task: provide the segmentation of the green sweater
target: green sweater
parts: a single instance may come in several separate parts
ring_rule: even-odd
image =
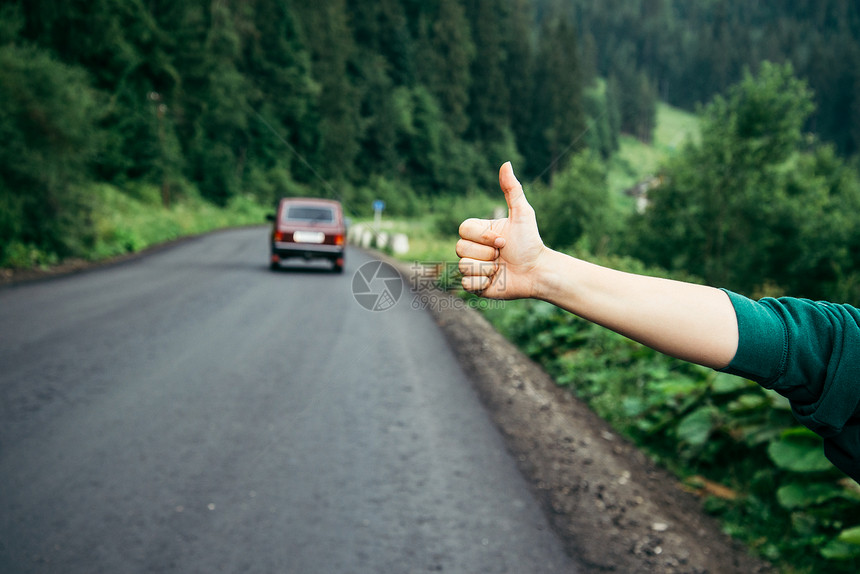
[[[860,483],[860,311],[852,306],[790,298],[766,298],[756,302],[726,290],[736,311],[739,329],[739,346],[734,359],[724,371],[750,379],[789,398],[796,419],[824,438],[824,451],[830,462]]]

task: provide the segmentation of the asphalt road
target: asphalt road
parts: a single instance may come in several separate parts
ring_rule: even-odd
[[[77,573],[237,573],[576,572],[461,369],[428,313],[412,309],[408,285],[393,308],[375,312],[364,309],[352,295],[353,273],[370,258],[351,249],[343,275],[305,267],[271,273],[267,267],[266,230],[257,228],[211,234],[118,266],[0,290],[0,573],[38,572]]]

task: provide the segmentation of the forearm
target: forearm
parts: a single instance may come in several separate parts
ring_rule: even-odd
[[[552,303],[581,317],[610,329],[666,354],[716,369],[726,367],[735,355],[738,343],[737,319],[732,304],[725,293],[715,288],[622,272],[602,267],[548,249],[542,254],[540,263],[536,269],[535,297]]]

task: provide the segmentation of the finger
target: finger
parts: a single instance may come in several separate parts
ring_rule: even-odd
[[[498,268],[496,261],[483,261],[466,258],[462,258],[459,263],[459,271],[465,276],[481,276],[490,277],[494,275]]]
[[[477,293],[483,291],[490,283],[490,278],[483,276],[464,276],[461,281],[463,288],[468,291]]]
[[[464,239],[459,239],[456,245],[456,252],[459,257],[478,260],[486,262],[495,260],[498,255],[498,250],[494,247],[471,241]]]
[[[528,204],[521,184],[516,177],[513,170],[511,162],[507,162],[501,166],[499,174],[499,180],[500,186],[505,196],[509,211],[509,216],[513,216],[514,212]]]
[[[471,218],[464,221],[459,228],[459,235],[464,239],[490,246],[501,248],[505,244],[504,239],[492,229],[492,221],[484,219]]]

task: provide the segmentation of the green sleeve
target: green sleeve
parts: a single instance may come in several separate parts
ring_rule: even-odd
[[[726,290],[735,309],[739,330],[739,343],[737,353],[725,372],[745,377],[778,392],[790,400],[794,414],[800,422],[824,438],[825,453],[834,464],[860,483],[860,311],[852,306],[790,298],[751,300]]]

